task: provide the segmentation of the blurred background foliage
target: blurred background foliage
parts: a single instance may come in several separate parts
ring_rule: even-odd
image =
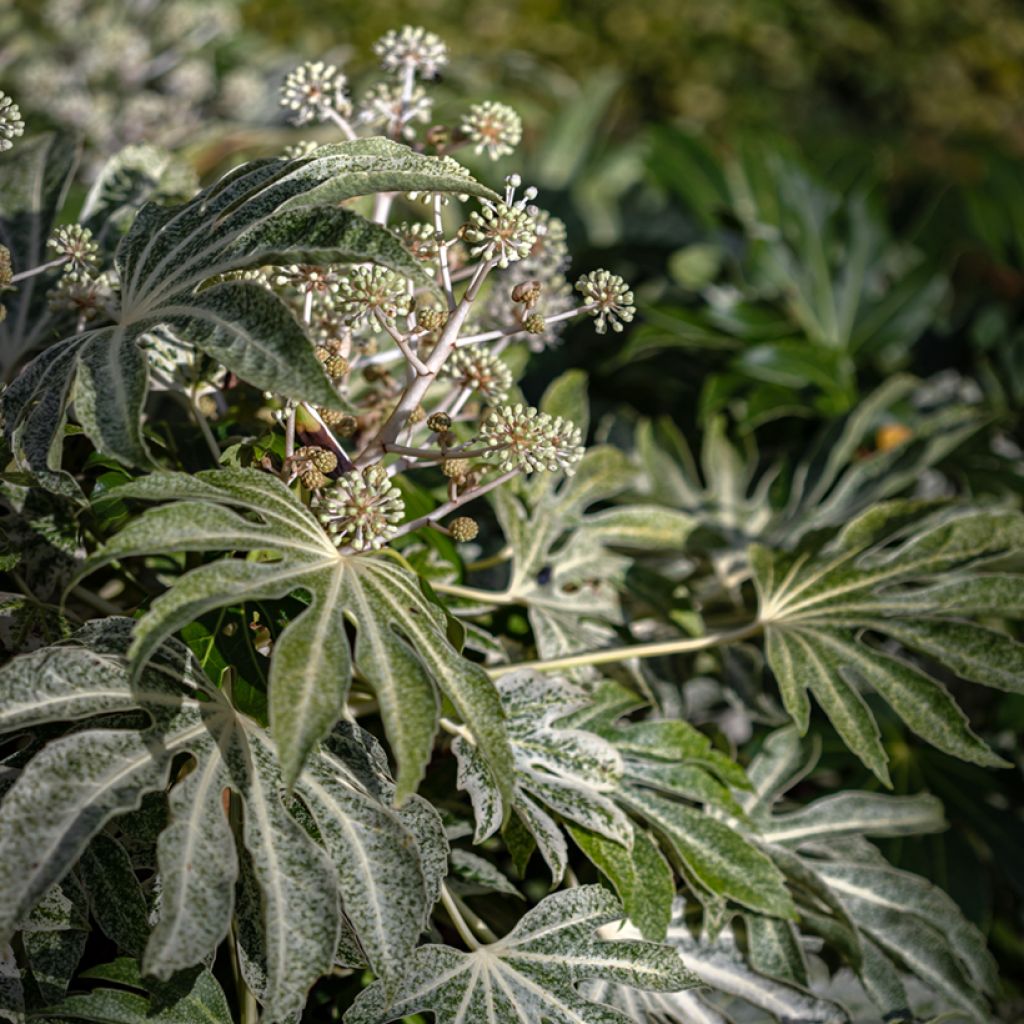
[[[634,284],[641,312],[627,334],[596,338],[586,324],[533,361],[523,389],[534,400],[556,373],[578,366],[589,371],[597,434],[628,446],[643,417],[658,419],[682,461],[685,446],[706,452],[694,483],[741,522],[758,512],[749,490],[764,466],[799,459],[814,434],[827,430],[898,373],[921,379],[870,415],[853,466],[884,455],[924,494],[967,492],[983,500],[1021,502],[1024,468],[1024,5],[998,0],[679,0],[627,4],[606,0],[310,0],[288,5],[276,0],[16,0],[0,7],[0,87],[16,95],[32,130],[54,123],[85,134],[88,168],[122,145],[144,143],[176,147],[204,179],[245,156],[273,153],[317,131],[291,129],[277,106],[276,91],[287,70],[302,59],[340,60],[358,92],[374,77],[371,42],[405,21],[435,29],[450,44],[453,60],[436,92],[435,120],[452,124],[471,102],[493,98],[513,105],[524,118],[522,150],[481,173],[494,180],[514,170],[541,189],[541,203],[568,224],[576,274],[605,265]],[[930,789],[943,799],[953,827],[942,835],[886,842],[889,857],[943,885],[986,931],[1008,979],[1024,976],[1024,840],[1020,696],[957,691],[978,729],[1018,763],[1013,771],[984,772],[919,746],[879,707],[899,793]],[[736,666],[736,690],[712,693],[687,683],[686,712],[710,732],[739,717],[745,725],[728,738],[747,752],[764,724],[742,697],[751,673]],[[825,724],[816,723],[825,756],[802,794],[874,785]],[[943,410],[972,426],[944,445]]]

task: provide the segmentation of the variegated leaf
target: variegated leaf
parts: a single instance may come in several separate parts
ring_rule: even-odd
[[[409,572],[382,557],[340,554],[310,511],[277,479],[254,470],[220,470],[195,474],[154,474],[116,490],[117,497],[175,501],[150,510],[132,522],[84,566],[85,573],[110,560],[162,551],[244,551],[273,553],[275,561],[221,559],[187,573],[155,601],[138,625],[131,655],[139,666],[164,638],[210,609],[245,600],[280,598],[299,590],[310,596],[309,608],[291,621],[276,644],[270,672],[270,717],[286,783],[292,784],[308,754],[340,718],[354,665],[375,689],[388,738],[399,766],[398,801],[415,791],[431,753],[443,693],[472,732],[498,791],[509,790],[512,764],[498,694],[482,669],[459,655],[448,641],[442,611],[426,598]],[[345,620],[357,627],[354,651],[350,654]]]
[[[267,1021],[288,1020],[303,1007],[311,983],[330,969],[338,948],[342,907],[370,964],[385,979],[411,954],[419,929],[409,929],[409,918],[424,922],[429,908],[427,884],[415,837],[389,806],[392,785],[384,774],[365,784],[365,765],[375,763],[364,751],[353,770],[337,755],[317,752],[295,785],[314,812],[321,847],[282,799],[284,788],[273,742],[256,723],[237,713],[207,681],[185,647],[171,640],[160,645],[134,678],[126,655],[131,639],[131,621],[111,618],[86,626],[67,643],[17,658],[0,671],[0,730],[20,731],[50,722],[106,716],[100,726],[80,728],[46,746],[26,763],[0,807],[0,934],[8,938],[54,881],[66,876],[91,839],[114,816],[137,806],[144,793],[164,790],[171,761],[185,751],[195,758],[194,768],[170,788],[171,821],[158,838],[159,918],[144,950],[144,972],[163,978],[206,959],[224,938],[235,909],[248,974],[263,1001]],[[232,893],[239,863],[221,798],[225,788],[237,796],[242,816],[247,898],[233,909]],[[143,710],[151,724],[134,729],[132,715]],[[362,740],[352,731],[344,743],[357,752]]]
[[[877,691],[913,731],[943,751],[978,764],[997,766],[1004,763],[972,732],[966,718],[944,686],[917,663],[868,641],[871,636],[885,636],[969,679],[1012,692],[1024,692],[1024,647],[1006,635],[967,624],[965,617],[975,613],[985,564],[1024,547],[1024,516],[1000,509],[942,509],[933,513],[919,503],[897,501],[877,506],[847,524],[831,543],[816,554],[784,555],[756,547],[751,552],[766,640],[766,654],[788,711],[802,731],[807,729],[810,691],[844,740],[881,781],[888,783],[887,758],[874,720],[860,692],[865,686]],[[1006,588],[1005,573],[993,585]],[[1012,601],[1004,613],[1014,615]]]
[[[604,1004],[589,1000],[577,992],[577,983],[590,979],[601,979],[646,990],[672,991],[693,985],[697,981],[669,948],[641,941],[601,941],[593,936],[598,928],[621,917],[621,907],[608,892],[594,885],[552,894],[524,916],[506,937],[467,954],[443,945],[422,946],[408,962],[393,1000],[380,982],[363,991],[345,1016],[345,1024],[381,1024],[418,1012],[431,1012],[438,1024],[476,1024],[479,1020],[500,1024],[626,1024],[628,1018]]]

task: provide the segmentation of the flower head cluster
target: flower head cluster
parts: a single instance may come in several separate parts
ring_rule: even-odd
[[[380,60],[382,68],[387,71],[400,74],[406,71],[411,71],[423,78],[433,79],[448,62],[447,47],[438,35],[421,27],[406,26],[399,30],[391,30],[374,44],[374,51]]]
[[[50,291],[48,300],[50,308],[55,312],[69,312],[85,320],[92,320],[101,314],[108,314],[114,301],[114,290],[112,278],[106,273],[93,275],[86,271],[67,269],[62,275],[56,286]]]
[[[58,227],[52,234],[47,243],[48,247],[60,257],[66,257],[68,268],[77,271],[83,271],[97,266],[99,249],[93,237],[91,230],[79,224],[72,224]]]
[[[353,325],[357,325],[377,313],[390,320],[410,312],[412,303],[407,279],[396,272],[376,265],[358,267],[346,275],[334,304],[335,309],[341,317]]]
[[[399,489],[392,484],[384,468],[378,465],[342,474],[319,498],[316,505],[318,518],[338,547],[349,546],[358,551],[362,551],[380,548],[393,536],[404,514],[405,506]]]
[[[306,265],[288,265],[278,268],[273,277],[273,283],[279,286],[291,287],[303,295],[311,294],[324,296],[337,294],[341,285],[341,278],[330,266]]]
[[[13,147],[13,139],[23,135],[25,126],[19,107],[12,98],[0,90],[0,153]]]
[[[293,112],[292,121],[297,125],[303,125],[315,120],[323,121],[331,118],[332,113],[346,118],[352,109],[346,95],[347,78],[335,65],[318,62],[305,62],[290,73],[281,89],[280,104]]]
[[[624,280],[619,276],[602,269],[583,276],[575,283],[576,290],[580,292],[588,304],[593,306],[590,314],[595,317],[595,330],[602,335],[609,325],[615,333],[623,331],[623,323],[631,322],[635,316],[634,295]]]
[[[312,140],[302,140],[286,147],[283,151],[283,156],[287,159],[301,159],[309,157],[319,148],[321,144]]]
[[[513,383],[511,370],[499,357],[488,350],[478,347],[458,349],[450,356],[444,367],[445,376],[468,388],[476,391],[489,400],[497,402],[504,400]]]
[[[436,263],[439,253],[439,245],[436,231],[433,225],[422,222],[401,224],[395,229],[405,246],[414,257],[424,263],[431,264]]]
[[[497,160],[502,156],[512,153],[522,138],[522,122],[515,110],[505,104],[489,101],[472,105],[462,119],[461,130],[474,146],[474,151],[478,154],[486,151],[491,160]]]
[[[430,119],[434,103],[421,86],[416,86],[407,95],[401,86],[388,83],[377,83],[362,98],[359,105],[358,121],[372,128],[408,138],[415,136],[414,122],[427,123]]]
[[[571,476],[584,453],[581,430],[563,417],[553,417],[532,407],[517,404],[492,409],[481,425],[480,439],[489,446],[502,447],[493,455],[505,471],[516,468],[528,473],[537,470],[557,471],[562,470]]]
[[[499,203],[493,206],[486,205],[471,214],[469,222],[463,229],[463,237],[470,245],[471,255],[494,261],[503,269],[513,262],[527,258],[536,240],[536,228],[532,216],[521,206]]]

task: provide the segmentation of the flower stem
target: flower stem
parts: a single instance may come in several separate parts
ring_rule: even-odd
[[[435,581],[431,584],[433,589],[439,593],[454,597],[458,597],[491,605],[509,605],[517,603],[505,593],[491,591],[454,584],[447,584]]]
[[[484,670],[494,678],[518,669],[531,669],[542,672],[586,666],[616,663],[635,658],[650,658],[675,654],[692,653],[722,645],[741,641],[755,635],[762,630],[762,622],[758,620],[735,630],[710,634],[700,637],[622,646],[555,658],[488,667]]]

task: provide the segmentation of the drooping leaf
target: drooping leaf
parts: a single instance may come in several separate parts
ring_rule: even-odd
[[[238,867],[221,793],[227,788],[239,799],[250,890],[243,933],[254,940],[247,947],[268,1020],[286,1020],[303,1007],[307,990],[331,965],[338,947],[342,908],[372,966],[385,978],[412,952],[417,930],[408,928],[409,919],[425,920],[427,892],[415,839],[385,801],[375,798],[352,769],[334,755],[316,753],[295,783],[314,808],[324,846],[318,845],[282,799],[283,783],[272,739],[256,723],[233,710],[220,691],[211,687],[185,647],[173,640],[162,643],[134,680],[126,654],[131,641],[131,621],[113,618],[85,626],[70,642],[17,658],[0,671],[0,730],[18,731],[53,721],[83,720],[107,714],[106,724],[78,729],[50,743],[29,760],[0,805],[0,934],[8,938],[54,881],[64,877],[105,822],[136,806],[145,793],[164,790],[172,760],[181,752],[193,755],[195,767],[170,789],[171,820],[158,839],[158,872],[166,881],[159,907],[159,920],[145,947],[144,972],[163,979],[208,957],[227,934]],[[143,711],[151,723],[140,731],[128,721],[111,728],[109,715]],[[392,887],[401,882],[403,898],[396,909]],[[385,776],[380,791],[394,792]]]
[[[127,1024],[142,1020],[165,1024],[230,1024],[232,1017],[226,996],[210,970],[202,970],[169,986],[161,986],[152,992],[140,976],[136,961],[123,957],[111,963],[98,966],[83,972],[82,977],[91,980],[111,982],[113,986],[97,986],[87,993],[72,995],[47,1010],[47,1015],[52,1017],[93,1022],[97,1024]]]
[[[606,1005],[593,1002],[577,993],[576,984],[587,979],[602,979],[651,991],[674,991],[697,983],[670,949],[641,941],[603,941],[594,938],[595,930],[621,917],[622,909],[607,891],[592,885],[554,893],[525,915],[505,938],[467,954],[442,944],[421,947],[411,958],[401,976],[396,997],[392,1001],[383,985],[375,983],[361,993],[345,1017],[346,1024],[381,1024],[421,1011],[433,1013],[437,1024],[465,1024],[485,1020],[500,1024],[548,1021],[552,1024],[624,1024],[629,1019]]]

